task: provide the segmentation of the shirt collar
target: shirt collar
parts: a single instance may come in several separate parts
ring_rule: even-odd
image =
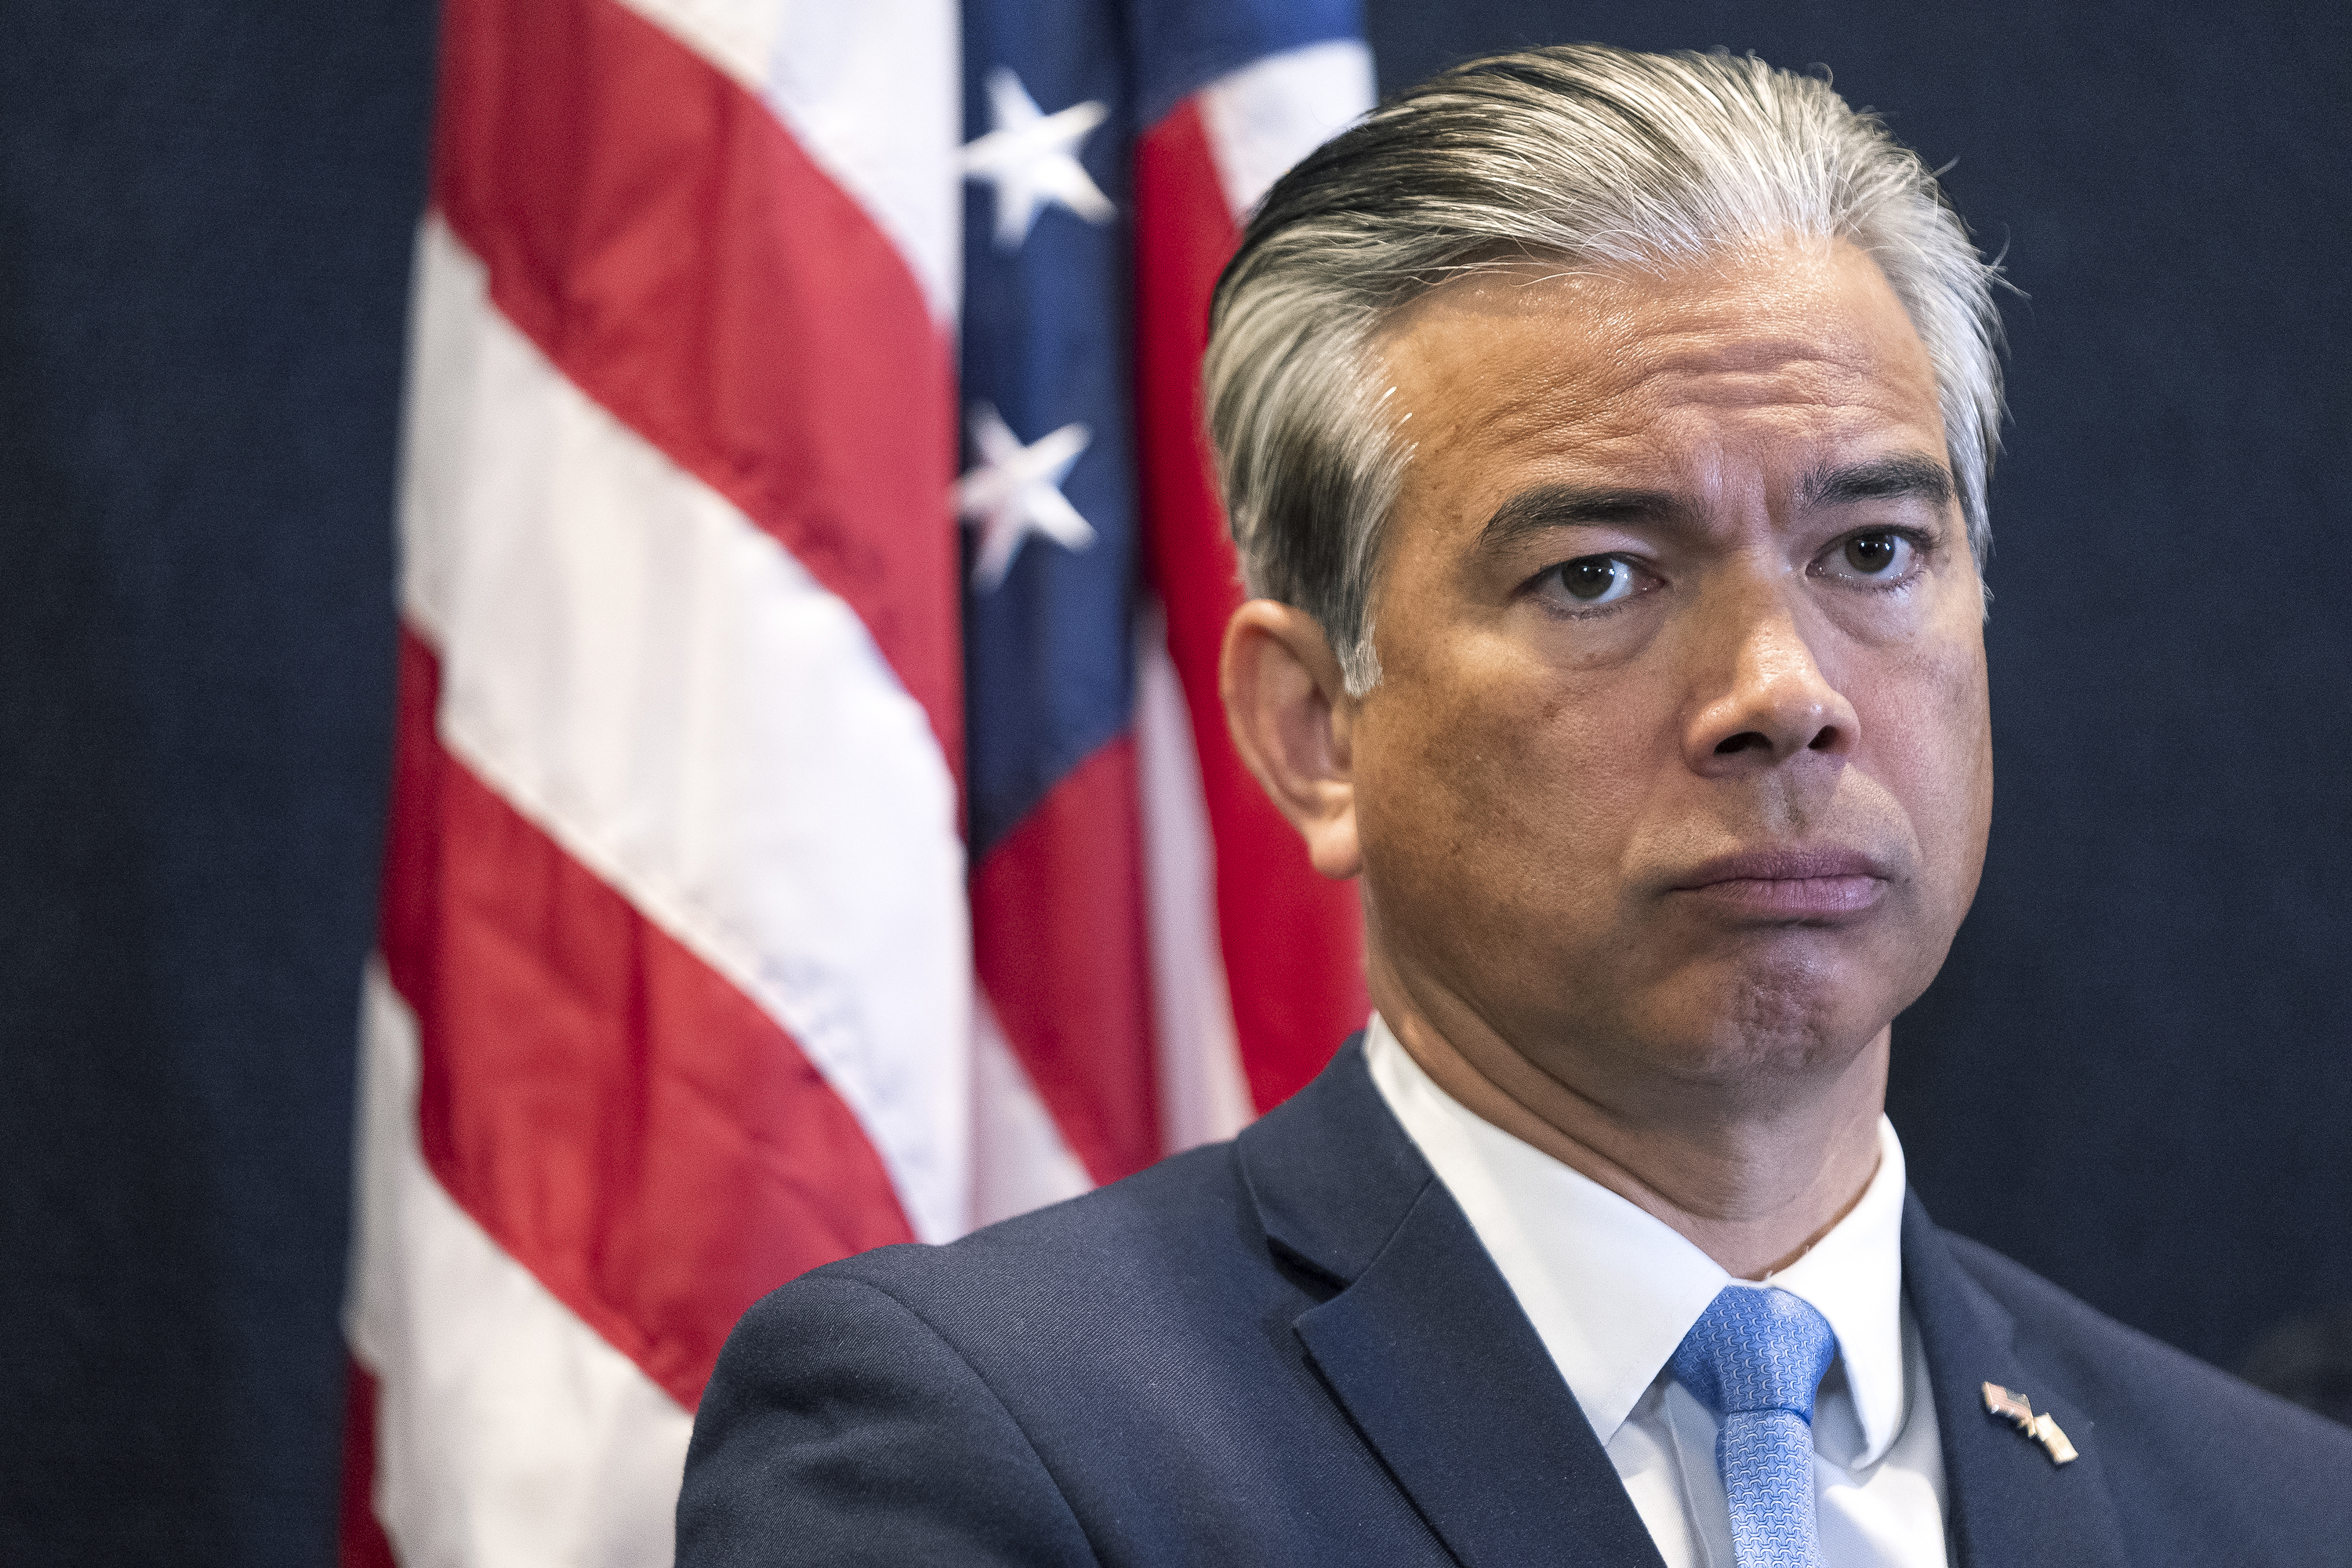
[[[1732,1277],[1687,1239],[1635,1205],[1466,1110],[1427,1076],[1375,1013],[1368,1027],[1364,1051],[1374,1084],[1462,1210],[1517,1300],[1604,1447],[1664,1367],[1687,1331]],[[1801,1296],[1823,1314],[1834,1333],[1864,1444],[1856,1467],[1876,1462],[1902,1430],[1906,1393],[1901,1321],[1900,1229],[1906,1187],[1904,1156],[1891,1124],[1881,1117],[1879,1165],[1861,1199],[1805,1256],[1765,1281]]]

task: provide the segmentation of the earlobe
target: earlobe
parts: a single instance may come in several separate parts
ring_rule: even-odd
[[[1244,763],[1285,817],[1301,833],[1315,869],[1329,879],[1350,879],[1362,868],[1354,813],[1351,735],[1355,705],[1346,693],[1340,668],[1320,625],[1304,610],[1263,598],[1242,605],[1228,626],[1221,662],[1221,694],[1232,736]]]

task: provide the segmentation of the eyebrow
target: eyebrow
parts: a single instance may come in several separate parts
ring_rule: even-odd
[[[1569,526],[1686,525],[1691,520],[1690,509],[1683,500],[1667,491],[1633,489],[1546,485],[1521,491],[1506,500],[1484,525],[1475,548],[1482,553],[1500,552],[1531,536]]]
[[[1910,499],[1923,500],[1937,507],[1949,503],[1955,495],[1953,480],[1946,465],[1921,455],[1899,454],[1859,463],[1813,470],[1799,488],[1800,503],[1806,506],[1837,505],[1861,501]]]

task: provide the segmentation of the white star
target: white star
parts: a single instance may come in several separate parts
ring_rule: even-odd
[[[1045,117],[1013,70],[1000,67],[991,72],[987,81],[993,129],[961,148],[961,160],[965,177],[989,180],[995,186],[995,240],[1000,249],[1017,249],[1026,238],[1043,205],[1055,201],[1091,223],[1105,223],[1116,211],[1079,163],[1075,150],[1108,114],[1102,101],[1085,101]]]
[[[981,548],[973,571],[973,584],[984,593],[1001,584],[1030,532],[1041,533],[1072,551],[1085,550],[1096,541],[1096,531],[1060,492],[1058,486],[1091,440],[1090,429],[1082,423],[1067,424],[1024,447],[991,404],[975,404],[971,417],[971,432],[982,461],[959,479],[955,491],[959,515],[978,524]]]

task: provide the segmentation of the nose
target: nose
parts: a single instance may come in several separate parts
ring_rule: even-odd
[[[1807,753],[1840,759],[1852,752],[1859,740],[1858,716],[1851,702],[1825,678],[1790,606],[1778,594],[1760,590],[1711,616],[1715,634],[1701,667],[1716,672],[1699,689],[1714,690],[1699,705],[1685,738],[1686,755],[1693,769],[1710,777],[1778,766]]]

